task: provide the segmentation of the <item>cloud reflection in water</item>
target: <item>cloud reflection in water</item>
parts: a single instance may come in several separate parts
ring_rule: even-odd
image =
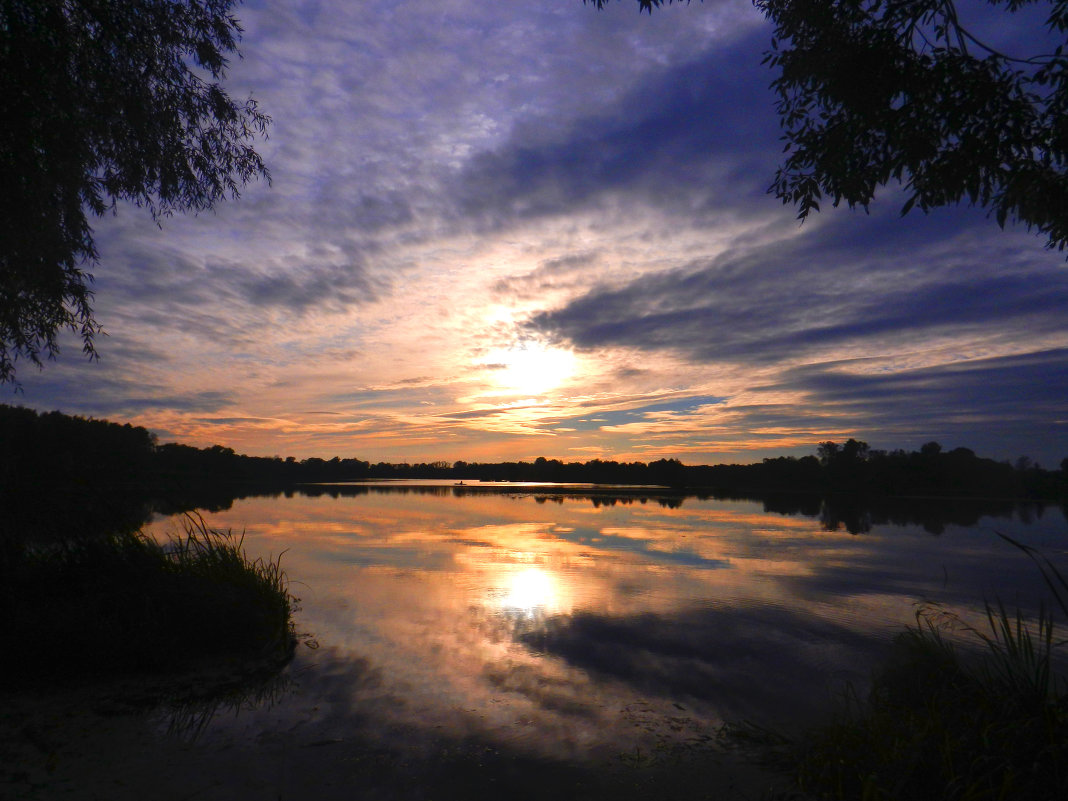
[[[949,527],[936,538],[913,526],[876,525],[861,537],[824,529],[819,518],[770,513],[755,502],[687,499],[679,508],[641,503],[598,504],[576,497],[541,504],[531,495],[370,492],[350,497],[247,498],[212,519],[213,524],[247,529],[246,545],[257,555],[287,549],[285,566],[304,600],[299,627],[314,633],[324,648],[297,661],[306,725],[343,732],[348,722],[415,741],[415,733],[486,738],[546,755],[571,757],[629,748],[649,731],[627,720],[634,703],[646,702],[661,723],[681,714],[695,725],[712,725],[723,717],[749,717],[775,724],[819,712],[847,678],[862,683],[875,657],[901,625],[911,620],[915,602],[929,596],[976,607],[991,588],[1026,588],[1034,582],[1025,558],[998,549],[996,537],[980,528]],[[1063,514],[1050,513],[1043,520],[1043,531],[1064,530]],[[256,725],[275,727],[287,716],[285,703]],[[1020,534],[1028,528],[1018,520],[998,520],[999,528]],[[376,681],[347,682],[351,663]]]

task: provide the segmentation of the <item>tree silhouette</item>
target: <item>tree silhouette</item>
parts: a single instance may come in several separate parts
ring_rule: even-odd
[[[925,210],[965,202],[988,209],[1001,227],[1014,220],[1047,236],[1048,247],[1063,250],[1068,243],[1068,52],[1068,3],[1064,0],[992,0],[982,5],[1000,8],[1007,20],[1026,7],[1046,6],[1045,31],[1035,30],[1032,42],[1054,41],[1047,51],[1042,43],[1031,53],[1007,53],[988,43],[962,23],[953,0],[753,0],[775,27],[772,47],[763,60],[777,73],[772,83],[787,154],[769,190],[787,204],[796,205],[801,220],[820,208],[822,198],[866,210],[879,187],[900,181],[908,193],[901,214],[915,207]],[[650,11],[673,0],[638,0],[640,10]],[[609,0],[588,0],[601,9]]]
[[[86,353],[94,356],[94,335],[101,329],[93,315],[90,271],[99,260],[88,215],[101,215],[125,199],[148,209],[156,221],[177,211],[208,210],[226,196],[236,197],[242,184],[270,174],[249,142],[265,132],[270,121],[251,98],[238,104],[220,86],[242,30],[230,10],[235,0],[0,0],[0,222],[0,383],[15,380],[15,362],[22,357],[39,366],[58,352],[57,336],[64,328],[79,333]]]

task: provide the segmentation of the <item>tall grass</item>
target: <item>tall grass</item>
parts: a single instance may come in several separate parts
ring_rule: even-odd
[[[278,559],[249,559],[243,548],[242,536],[210,528],[199,516],[186,515],[181,531],[162,543],[141,532],[115,534],[100,538],[76,538],[56,543],[23,546],[5,563],[5,591],[0,626],[8,645],[0,672],[25,679],[138,672],[170,672],[184,669],[207,660],[287,659],[294,645],[291,617],[295,602]]]
[[[910,801],[968,801],[986,799],[1039,801],[1068,798],[1068,685],[1058,671],[1059,646],[1053,612],[1043,605],[1034,620],[997,602],[985,604],[985,624],[976,628],[933,604],[919,608],[915,623],[895,638],[889,659],[875,675],[867,699],[848,694],[834,722],[811,731],[793,744],[791,764],[796,786],[783,797]],[[1067,614],[1064,591],[1068,585],[1051,562],[1027,547],[1005,536],[1037,563],[1058,607]]]
[[[1042,615],[1034,628],[999,608],[988,608],[990,630],[982,633],[983,653],[963,653],[944,636],[941,625],[925,615],[896,640],[891,658],[876,675],[866,704],[853,696],[837,721],[807,734],[797,751],[796,787],[812,799],[1059,799],[1068,797],[1068,715],[1063,684],[1051,669],[1053,621]]]

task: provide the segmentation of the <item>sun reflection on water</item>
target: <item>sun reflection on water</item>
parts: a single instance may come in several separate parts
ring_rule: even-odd
[[[514,573],[509,577],[509,584],[500,602],[501,609],[523,613],[528,616],[534,616],[535,613],[549,610],[555,605],[556,599],[555,583],[552,576],[542,568],[530,567]]]

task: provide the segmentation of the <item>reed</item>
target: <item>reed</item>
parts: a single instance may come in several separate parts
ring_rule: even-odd
[[[863,700],[850,691],[833,722],[805,733],[791,748],[795,786],[781,796],[821,799],[888,799],[907,801],[1035,800],[1068,798],[1068,688],[1057,670],[1058,647],[1053,614],[1044,606],[1033,620],[998,603],[987,603],[985,628],[974,628],[934,604],[919,609],[915,623],[895,639],[889,659],[874,676],[869,696]],[[1047,561],[1045,575],[1057,585],[1063,576]]]
[[[0,672],[27,680],[140,672],[174,672],[210,660],[284,660],[291,654],[295,643],[291,619],[295,602],[279,559],[250,559],[244,551],[242,536],[210,528],[200,516],[185,515],[180,533],[161,543],[140,531],[95,538],[78,538],[23,548],[5,563],[7,592],[3,601],[3,625],[8,643],[16,643],[0,666]]]

